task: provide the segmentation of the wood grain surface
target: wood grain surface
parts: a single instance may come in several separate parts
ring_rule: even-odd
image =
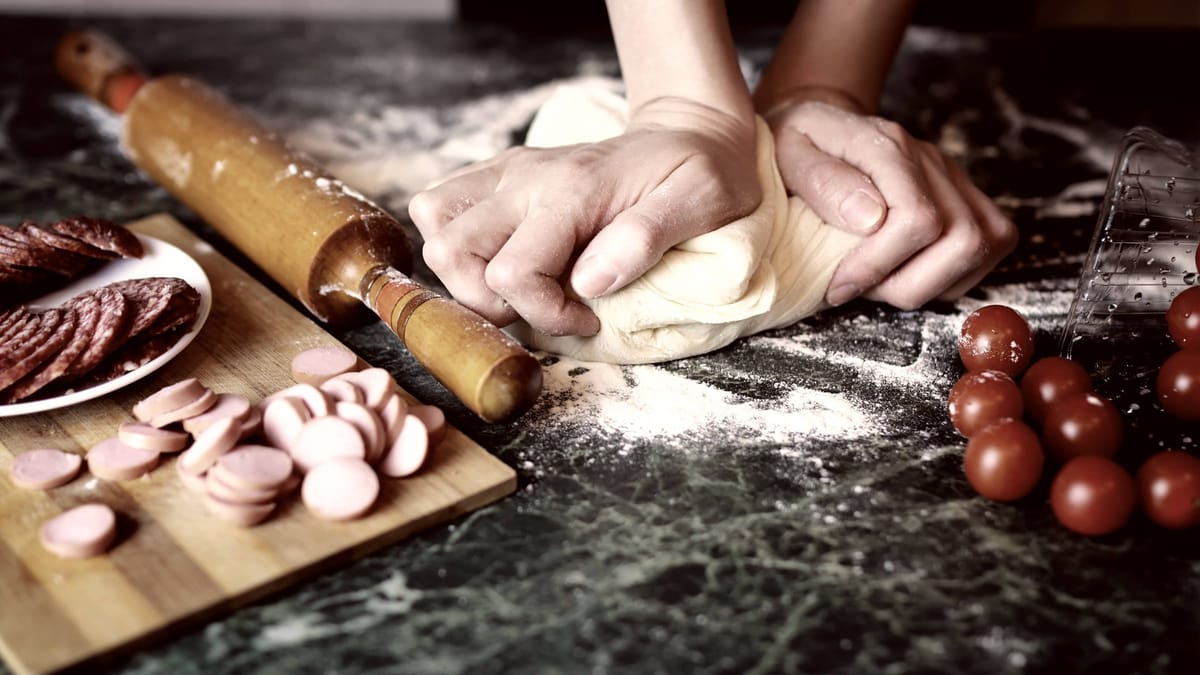
[[[52,447],[82,453],[132,418],[131,405],[164,385],[195,375],[216,392],[240,392],[254,400],[290,384],[289,366],[292,355],[309,347],[338,344],[336,340],[168,216],[159,214],[131,225],[131,229],[175,244],[198,261],[213,284],[214,310],[196,340],[168,365],[151,376],[102,398],[58,410],[0,420],[0,653],[17,674],[51,672],[136,647],[248,603],[301,580],[500,499],[516,488],[515,472],[453,428],[423,470],[412,478],[383,480],[380,499],[367,518],[347,523],[329,523],[312,517],[297,499],[285,500],[268,522],[246,530],[209,516],[200,500],[181,485],[169,456],[150,476],[119,483],[102,482],[85,473],[68,485],[46,492],[17,489],[8,473],[14,454],[37,447]],[[43,550],[37,536],[41,523],[70,507],[89,501],[102,501],[121,513],[117,543],[106,555],[86,560],[62,560]]]

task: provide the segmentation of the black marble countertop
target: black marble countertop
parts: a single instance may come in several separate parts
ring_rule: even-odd
[[[506,500],[143,651],[113,666],[128,673],[786,672],[995,673],[1052,672],[1195,673],[1200,667],[1200,536],[1160,531],[1139,518],[1116,535],[1091,540],[1058,527],[1041,491],[1017,504],[999,505],[974,497],[960,470],[963,443],[945,418],[945,395],[960,371],[953,340],[964,316],[982,303],[1003,302],[1027,313],[1044,354],[1053,351],[1092,231],[1112,157],[1126,129],[1143,123],[1180,138],[1197,138],[1195,50],[1199,34],[1095,32],[982,35],[919,27],[909,32],[883,99],[884,112],[950,153],[1015,220],[1023,233],[1019,249],[968,299],[912,313],[859,302],[698,358],[657,366],[613,368],[545,357],[547,392],[526,418],[506,426],[481,426],[418,368],[379,324],[338,335],[421,397],[445,405],[452,420],[519,473],[520,491]],[[407,196],[440,172],[512,142],[553,81],[617,75],[614,54],[606,40],[482,27],[385,22],[166,21],[96,21],[156,72],[185,71],[206,79],[402,218]],[[166,209],[207,235],[198,219],[131,168],[118,151],[115,120],[57,81],[49,54],[66,21],[5,16],[0,21],[0,223],[86,213],[124,220]],[[764,63],[772,34],[743,34],[738,42],[749,77]]]

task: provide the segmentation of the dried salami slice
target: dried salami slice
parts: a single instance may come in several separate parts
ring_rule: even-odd
[[[180,327],[186,332],[192,325],[198,314],[201,298],[199,292],[189,284],[185,282],[181,284],[172,284],[172,296],[167,309],[146,331],[146,335],[154,336],[166,333]]]
[[[0,231],[0,263],[13,267],[39,268],[37,254],[28,247],[3,237]],[[0,227],[1,231],[9,228]],[[48,273],[52,270],[44,270]]]
[[[41,320],[37,332],[31,336],[29,341],[14,351],[11,360],[0,361],[0,396],[9,387],[61,350],[74,332],[75,322],[74,314],[56,308],[47,310],[40,315]]]
[[[140,340],[127,343],[89,372],[84,377],[75,387],[85,388],[111,380],[143,366],[167,351],[187,332],[187,328],[180,326],[171,331]]]
[[[0,403],[11,403],[26,399],[59,380],[75,360],[80,356],[90,343],[91,336],[99,322],[101,311],[100,303],[94,294],[84,293],[80,302],[72,302],[63,307],[63,311],[73,317],[74,326],[69,340],[58,353],[25,376],[0,395]],[[60,331],[66,332],[66,327],[60,327]]]
[[[125,339],[130,312],[123,294],[107,285],[77,296],[67,304],[77,310],[80,304],[91,301],[83,296],[93,295],[100,308],[100,316],[89,338],[89,343],[78,357],[68,368],[63,377],[67,380],[77,378],[94,368],[117,349]]]
[[[30,315],[27,308],[23,306],[18,306],[0,312],[0,341],[2,343],[8,331],[27,319]]]
[[[51,225],[51,229],[60,234],[75,238],[85,243],[103,250],[110,251],[127,258],[140,258],[143,254],[142,244],[133,233],[114,222],[105,219],[77,216],[63,219]]]
[[[150,333],[150,329],[170,310],[176,296],[195,294],[198,305],[198,295],[194,289],[182,279],[171,277],[146,277],[115,282],[108,287],[123,293],[133,313],[127,336],[131,339]]]
[[[31,312],[27,320],[20,325],[11,329],[0,344],[0,369],[5,368],[8,363],[15,361],[21,351],[28,347],[33,336],[40,327],[41,319],[40,314]]]
[[[94,263],[93,259],[50,246],[22,232],[9,228],[1,228],[0,233],[0,240],[16,247],[23,247],[28,253],[33,262],[32,266],[69,278],[74,278],[80,275]]]
[[[109,260],[120,257],[118,253],[100,249],[73,237],[62,235],[32,221],[24,221],[19,228],[19,231],[52,247],[96,259],[103,260]]]

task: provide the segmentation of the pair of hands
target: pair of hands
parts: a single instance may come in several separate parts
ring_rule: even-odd
[[[546,149],[518,147],[451,175],[411,200],[408,211],[425,240],[424,259],[457,300],[501,327],[523,317],[536,330],[553,335],[593,335],[600,329],[596,316],[575,297],[598,297],[622,288],[653,266],[671,246],[750,213],[762,200],[755,167],[754,125],[684,99],[656,99],[636,110],[624,135],[596,143]],[[773,109],[767,117],[776,137],[776,156],[785,187],[832,225],[866,237],[838,266],[825,297],[834,306],[861,296],[909,310],[936,298],[954,299],[975,285],[1016,245],[1016,228],[955,164],[932,145],[912,138],[900,125],[818,101],[801,100]]]

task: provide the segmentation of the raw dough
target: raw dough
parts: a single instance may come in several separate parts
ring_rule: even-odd
[[[513,332],[530,346],[584,360],[617,363],[652,363],[710,352],[744,336],[793,323],[822,309],[827,286],[838,263],[862,238],[827,225],[797,197],[788,198],[775,162],[773,137],[766,123],[758,119],[757,165],[763,192],[762,204],[752,213],[714,231],[680,243],[640,279],[610,296],[585,301],[600,319],[601,333],[591,337],[553,337],[533,332],[526,323],[515,326]],[[621,134],[627,121],[626,101],[607,88],[593,84],[560,87],[533,119],[526,143],[531,146],[546,147],[597,141]]]

